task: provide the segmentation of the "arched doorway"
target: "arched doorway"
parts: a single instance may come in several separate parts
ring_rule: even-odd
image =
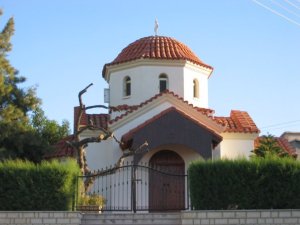
[[[151,168],[149,176],[149,210],[152,211],[179,210],[185,209],[185,167],[183,159],[176,153],[172,151],[168,150],[163,150],[158,152],[152,156],[149,162]]]

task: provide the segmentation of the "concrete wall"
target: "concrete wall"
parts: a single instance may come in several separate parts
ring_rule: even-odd
[[[112,224],[119,225],[128,224],[137,225],[150,224],[154,225],[158,224],[171,225],[183,225],[202,224],[207,225],[211,224],[220,225],[238,225],[242,224],[259,225],[283,224],[294,225],[300,225],[300,209],[295,209],[293,210],[231,210],[187,211],[175,213],[141,213],[131,214],[133,213],[115,214],[108,213],[98,214],[83,214],[76,212],[0,212],[0,225],[14,224],[18,225],[41,224],[39,225],[64,224],[80,225],[93,224],[103,225]]]
[[[266,225],[277,224],[286,224],[293,225],[300,224],[300,210],[299,209],[295,210],[232,210],[204,211],[200,211],[182,212],[182,225],[203,224],[207,225],[209,224],[230,225],[248,224],[255,225],[262,224]]]
[[[41,211],[37,212],[3,212],[0,211],[0,225],[6,225],[10,224],[19,225],[35,224],[46,225],[54,224],[75,225],[80,225],[82,221],[82,214],[78,212],[45,212]]]

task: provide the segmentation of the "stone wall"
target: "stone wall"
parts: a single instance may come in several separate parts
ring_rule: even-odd
[[[141,213],[133,214],[129,213],[117,214],[112,213],[94,214],[82,214],[78,212],[0,212],[0,225],[7,225],[11,224],[20,225],[50,225],[54,224],[65,225],[77,225],[96,224],[101,225],[112,224],[119,225],[117,224],[137,225],[150,224],[154,225],[158,224],[171,225],[191,225],[198,224],[207,225],[211,224],[218,225],[240,225],[244,224],[253,225],[269,225],[273,224],[288,225],[300,225],[300,209],[295,210],[239,210],[195,211],[187,211],[175,213]]]
[[[0,225],[6,225],[10,224],[19,225],[27,225],[31,224],[42,225],[62,224],[67,225],[80,225],[81,223],[82,218],[82,214],[77,212],[45,212],[41,211],[37,212],[31,212],[27,211],[29,212],[0,212]]]
[[[182,212],[182,225],[202,224],[205,225],[211,224],[226,225],[238,225],[242,224],[257,225],[261,224],[265,225],[278,224],[286,224],[293,225],[300,224],[300,209],[298,210],[226,210],[220,211],[222,210],[214,211],[198,211]]]

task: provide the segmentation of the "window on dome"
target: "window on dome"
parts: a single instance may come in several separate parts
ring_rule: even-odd
[[[168,78],[166,74],[161,74],[159,77],[159,88],[160,92],[162,92],[166,90],[167,88],[168,90]]]
[[[131,94],[131,78],[128,76],[127,75],[124,79],[123,86],[123,94],[126,98],[126,96],[130,96]]]
[[[199,83],[197,79],[194,79],[193,82],[193,97],[195,98],[199,98]]]

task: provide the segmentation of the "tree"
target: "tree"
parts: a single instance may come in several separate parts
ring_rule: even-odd
[[[19,75],[17,70],[12,66],[7,58],[9,53],[12,49],[11,38],[14,33],[14,22],[13,18],[10,18],[4,27],[0,34],[0,132],[0,159],[9,158],[18,158],[27,159],[36,162],[41,161],[44,153],[51,150],[51,145],[69,133],[69,126],[68,122],[63,122],[62,126],[53,120],[49,120],[45,117],[44,113],[40,107],[41,103],[40,99],[36,95],[36,91],[34,87],[26,88],[20,88],[19,84],[23,84],[27,79],[24,77]],[[0,9],[0,16],[2,15],[2,11]],[[32,113],[32,119],[30,116]]]
[[[70,134],[70,125],[68,121],[67,120],[63,120],[61,126],[57,121],[53,120],[49,120],[45,115],[44,111],[39,107],[33,112],[33,114],[31,118],[31,125],[33,130],[39,137],[39,138],[44,140],[48,143],[45,144],[51,146],[55,144],[64,137],[65,137]]]
[[[88,166],[86,159],[86,154],[85,149],[89,143],[97,143],[108,140],[108,139],[113,138],[118,144],[122,144],[122,142],[118,140],[110,130],[99,127],[92,124],[84,125],[81,124],[81,119],[83,115],[87,110],[95,108],[103,108],[108,109],[110,108],[103,105],[99,105],[85,106],[82,101],[82,95],[87,92],[88,88],[94,84],[92,83],[79,92],[78,96],[79,102],[79,111],[76,117],[76,124],[73,135],[75,140],[71,142],[67,142],[75,151],[78,164],[82,174],[88,176],[84,183],[85,192],[87,192],[93,184],[95,180],[96,176],[107,173],[107,172],[114,173],[121,164],[123,159],[130,156],[143,152],[148,145],[147,141],[137,148],[135,149],[131,149],[130,148],[128,152],[124,152],[119,158],[117,162],[114,167],[108,169],[103,171],[91,171]],[[86,130],[97,131],[98,135],[94,137],[81,138],[80,134]]]
[[[40,100],[37,97],[34,88],[29,88],[27,89],[18,87],[18,85],[25,82],[25,77],[18,75],[18,71],[11,65],[7,58],[8,53],[11,51],[12,47],[10,40],[14,32],[14,21],[11,17],[0,34],[0,125],[1,131],[4,131],[1,136],[6,137],[16,130],[26,130],[29,120],[27,113],[35,109],[40,104]],[[2,11],[0,9],[0,16],[2,15]]]
[[[69,121],[63,121],[62,125],[58,124],[56,121],[48,119],[41,108],[37,108],[33,113],[29,122],[26,126],[26,129],[22,129],[18,130],[16,129],[12,132],[10,132],[10,135],[4,138],[2,136],[0,143],[0,158],[4,159],[9,158],[15,159],[16,158],[26,159],[37,163],[40,162],[45,154],[53,150],[54,150],[52,146],[64,137],[70,134]]]
[[[284,157],[288,157],[289,155],[288,153],[281,148],[273,135],[267,134],[269,135],[265,135],[259,138],[259,143],[257,147],[251,152],[255,154],[252,156],[261,157]]]

